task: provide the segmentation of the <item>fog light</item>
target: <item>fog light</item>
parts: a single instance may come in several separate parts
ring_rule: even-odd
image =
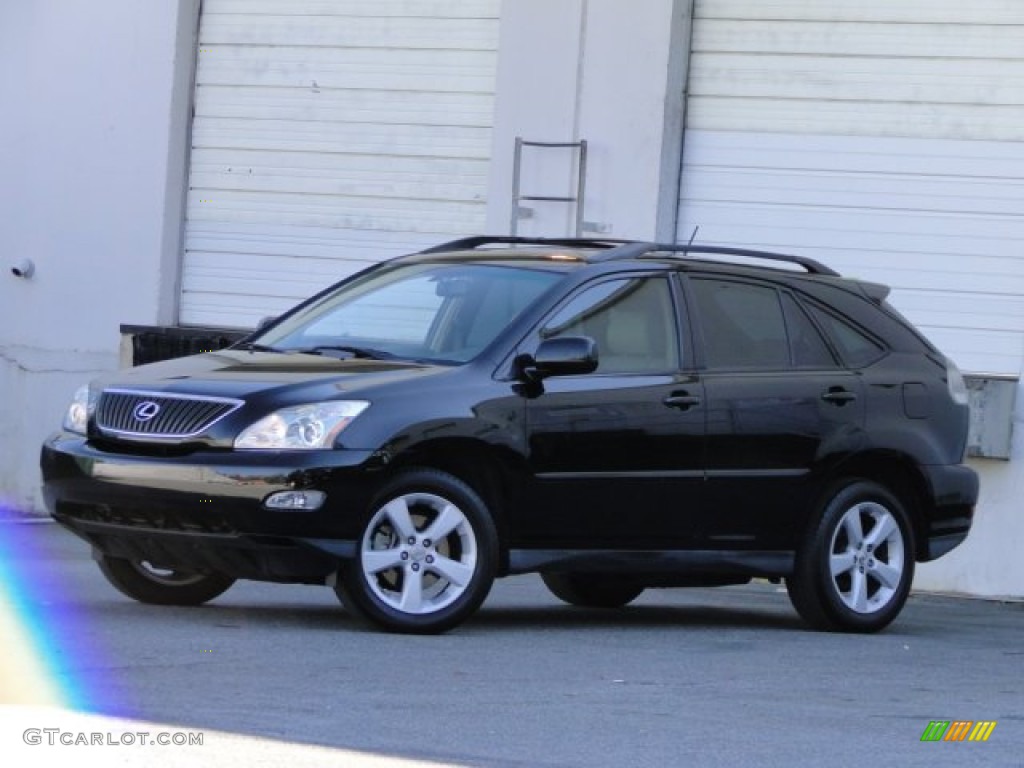
[[[276,492],[268,496],[263,503],[266,508],[282,510],[315,510],[320,508],[327,496],[324,492],[312,490],[292,490]]]

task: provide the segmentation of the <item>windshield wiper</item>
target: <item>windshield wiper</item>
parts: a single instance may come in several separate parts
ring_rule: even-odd
[[[319,345],[317,346],[289,351],[307,354],[312,354],[336,357],[343,359],[356,358],[377,360],[394,359],[395,355],[384,351],[366,347],[343,345]]]

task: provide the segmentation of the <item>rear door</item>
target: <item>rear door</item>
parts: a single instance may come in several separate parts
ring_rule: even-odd
[[[791,292],[774,284],[723,277],[696,277],[686,280],[702,342],[707,419],[706,487],[708,514],[704,522],[710,546],[755,549],[790,548],[816,489],[816,471],[853,448],[863,435],[864,401],[861,377],[854,371],[844,368],[810,316]]]

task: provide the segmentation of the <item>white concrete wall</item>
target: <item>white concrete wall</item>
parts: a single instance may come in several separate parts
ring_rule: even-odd
[[[685,61],[680,55],[687,43],[690,3],[686,0],[645,0],[641,4],[614,0],[505,0],[502,7],[491,175],[488,200],[488,233],[507,234],[510,223],[514,137],[520,136],[527,140],[558,142],[588,140],[589,159],[584,218],[600,227],[583,235],[644,238],[672,235],[678,170]],[[522,194],[561,196],[574,194],[575,174],[570,151],[525,149],[522,171]],[[520,220],[519,234],[543,236],[571,235],[574,212],[571,205],[530,201],[533,217]]]
[[[67,401],[76,387],[98,372],[118,366],[119,324],[173,321],[179,258],[194,33],[198,0],[96,0],[35,0],[0,3],[0,180],[0,401],[0,506],[40,512],[38,460],[39,444],[59,423]],[[11,275],[11,266],[24,258],[34,261],[37,273],[28,281]]]
[[[915,590],[954,594],[964,594],[982,597],[1024,599],[1024,561],[1020,554],[1021,543],[1024,539],[1024,511],[1020,505],[1024,492],[1024,419],[1019,408],[1024,392],[1017,390],[1018,410],[1014,417],[1014,437],[1010,461],[973,459],[968,462],[980,475],[981,491],[972,529],[966,541],[951,553],[933,562],[918,565],[914,583]]]

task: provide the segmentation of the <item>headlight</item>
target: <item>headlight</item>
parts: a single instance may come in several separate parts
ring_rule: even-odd
[[[370,405],[364,401],[337,401],[294,406],[279,410],[261,419],[241,432],[234,442],[235,449],[265,449],[278,450],[331,448],[336,437],[357,416]]]
[[[83,385],[77,389],[68,408],[63,421],[63,427],[66,431],[83,435],[87,434],[87,425],[89,417],[94,413],[99,393],[93,391],[90,385]]]

